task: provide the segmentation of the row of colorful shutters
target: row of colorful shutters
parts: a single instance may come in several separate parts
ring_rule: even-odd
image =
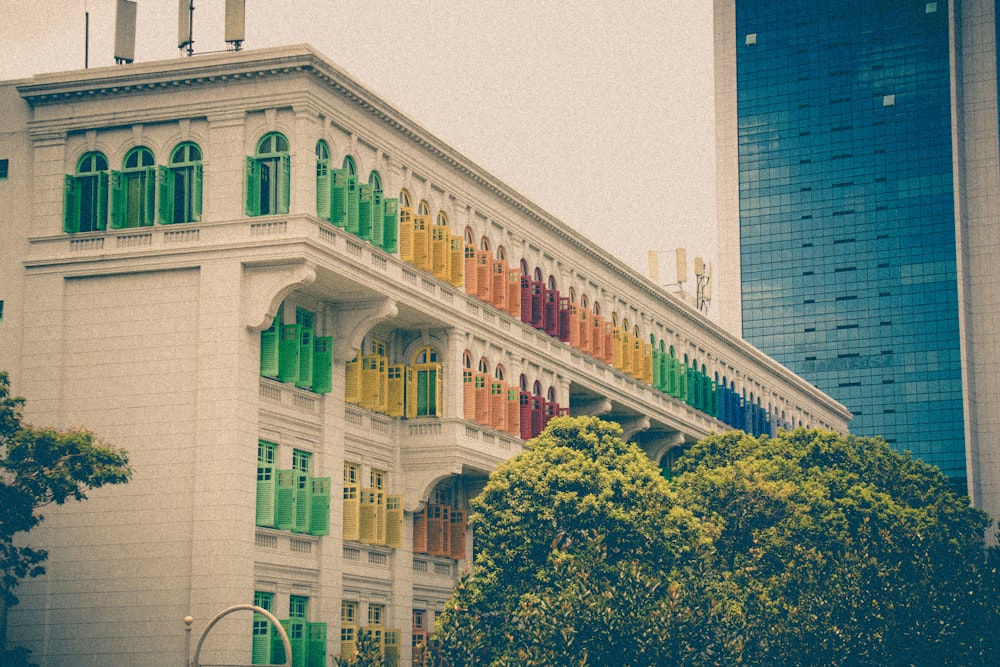
[[[406,417],[439,416],[441,403],[441,365],[437,363],[418,364],[411,367],[404,364],[390,364],[384,355],[360,355],[346,364],[345,379],[346,384],[345,402],[394,417]]]

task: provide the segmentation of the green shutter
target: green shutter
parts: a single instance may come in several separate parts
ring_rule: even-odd
[[[383,249],[390,253],[396,253],[398,250],[398,200],[394,198],[383,200]]]
[[[260,369],[260,375],[267,377],[276,378],[279,373],[278,319],[277,316],[268,329],[261,332]]]
[[[358,223],[357,233],[360,238],[364,240],[371,240],[372,214],[372,203],[373,189],[371,184],[360,184],[358,187]]]
[[[317,393],[329,393],[332,389],[333,340],[331,336],[314,337],[312,390]]]
[[[156,180],[158,188],[158,220],[160,224],[172,224],[174,221],[174,204],[175,198],[174,189],[175,175],[172,169],[162,166],[156,166]]]
[[[293,528],[295,519],[294,505],[296,492],[297,471],[291,470],[278,470],[276,474],[276,484],[274,518],[274,527],[281,530],[289,530]]]
[[[69,233],[79,232],[81,207],[81,183],[77,177],[70,175],[64,175],[64,232]]]
[[[110,175],[111,205],[111,228],[116,229],[120,229],[127,226],[127,180],[121,172],[111,170]]]
[[[144,187],[144,205],[143,218],[141,221],[141,226],[152,226],[154,222],[156,210],[155,206],[156,198],[156,192],[157,172],[156,167],[149,167],[145,169],[143,185]]]
[[[203,171],[201,163],[197,163],[191,167],[191,207],[192,221],[196,222],[201,220],[202,211]]]
[[[258,475],[256,493],[256,525],[272,527],[275,522],[275,505],[276,493],[275,468],[273,464],[267,464],[263,462],[258,462]]]
[[[295,479],[294,524],[292,528],[293,532],[304,533],[308,533],[310,528],[311,500],[311,488],[310,479],[307,473],[296,470]]]
[[[307,667],[326,667],[327,641],[327,623],[307,623]]]
[[[279,366],[278,379],[282,382],[297,382],[300,364],[299,357],[300,352],[299,331],[299,325],[295,324],[280,325],[279,354]]]
[[[330,534],[330,500],[331,478],[312,478],[308,481],[311,487],[309,521],[309,534],[317,536],[324,536]]]
[[[254,618],[255,625],[259,623],[267,623],[267,633],[254,634],[252,638],[252,655],[251,664],[258,664],[265,665],[271,663],[270,656],[270,649],[272,641],[272,637],[275,633],[267,618],[261,614],[255,613]]]
[[[318,217],[325,220],[329,220],[330,216],[330,206],[331,184],[329,165],[329,161],[325,159],[319,159],[317,163],[316,196],[316,209]]]
[[[286,214],[289,212],[290,196],[290,156],[286,154],[279,155],[278,194],[277,211],[272,211],[280,214]]]
[[[347,211],[346,230],[354,234],[358,234],[359,228],[359,191],[356,175],[347,176]]]
[[[330,170],[330,212],[329,219],[336,226],[342,228],[346,227],[347,221],[347,181],[348,173],[346,169]]]
[[[298,376],[295,382],[296,386],[306,389],[311,389],[313,382],[313,353],[314,347],[313,332],[310,327],[300,326],[299,337],[300,346],[299,351],[299,365]]]
[[[372,199],[372,222],[370,243],[378,247],[384,247],[384,218],[382,192],[378,190],[373,190]]]
[[[248,217],[260,216],[260,194],[261,166],[260,161],[247,155],[245,163],[245,212]]]
[[[108,218],[109,188],[110,176],[109,171],[98,174],[96,179],[97,185],[97,217],[95,223],[95,229],[100,230],[106,229]]]
[[[276,665],[286,665],[286,660],[284,646],[280,634],[276,629],[272,629],[271,636],[271,650],[270,663]],[[281,620],[280,623],[285,630],[286,635],[291,639],[291,620]],[[294,660],[294,644],[292,650]]]
[[[658,389],[662,389],[661,364],[660,362],[662,353],[658,350],[654,348],[652,351],[652,386]]]

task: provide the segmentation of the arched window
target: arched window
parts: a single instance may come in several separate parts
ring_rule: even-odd
[[[202,153],[200,147],[192,142],[183,142],[175,147],[171,154],[169,166],[161,169],[158,178],[159,183],[158,194],[158,216],[161,224],[196,222],[201,219],[202,205]]]
[[[526,375],[521,374],[519,380],[519,387],[522,392],[528,392],[528,381]]]
[[[557,285],[555,277],[553,275],[549,275],[547,283],[549,290],[557,290]]]
[[[447,227],[448,223],[446,215],[443,211],[439,211],[436,216],[435,221],[435,226]]]
[[[407,190],[404,189],[400,191],[399,199],[400,203],[400,208],[403,209],[411,210],[411,201],[410,196]]]
[[[542,271],[540,267],[536,267],[534,271],[534,281],[541,283],[543,279],[542,276]]]
[[[542,386],[540,382],[536,380],[533,384],[532,391],[533,395],[538,396],[542,396]]]
[[[549,403],[556,403],[556,391],[554,387],[550,386],[547,392],[546,399]]]
[[[503,381],[505,378],[505,372],[503,366],[498,363],[494,369],[494,373],[493,375],[495,379]]]
[[[488,362],[485,357],[484,357],[479,360],[478,365],[478,373],[489,375],[489,366]]]
[[[75,175],[66,175],[64,181],[64,232],[71,233],[104,230],[107,225],[108,186],[109,179],[107,158],[100,152],[90,152],[83,155],[78,162]]]
[[[128,228],[153,225],[154,218],[155,184],[156,180],[155,159],[150,149],[140,146],[130,150],[124,158],[122,172],[111,172],[111,227],[116,228]]]
[[[417,417],[441,416],[441,383],[440,379],[441,369],[438,351],[432,347],[420,347],[413,356],[413,368],[415,377],[416,401],[415,413]]]
[[[426,216],[430,216],[430,209],[428,204],[425,200],[421,200],[418,205],[417,215]]]
[[[506,260],[506,255],[505,250],[503,245],[498,245],[495,254],[495,259],[500,260]]]
[[[576,303],[576,295],[574,287],[570,287],[568,297],[569,295],[569,301],[572,305]]]
[[[488,238],[484,236],[480,241],[480,250],[489,252],[491,249],[491,244]]]
[[[595,301],[592,308],[592,311],[594,315],[600,315],[601,313],[601,308],[599,302]]]
[[[289,145],[286,137],[282,133],[273,132],[264,135],[258,143],[254,157],[246,157],[246,197],[245,208],[247,216],[256,216],[288,213],[289,207],[290,175],[290,166]]]
[[[529,270],[528,265],[526,259],[521,258],[520,262],[521,274],[525,276],[529,275]]]
[[[470,226],[466,226],[464,233],[464,239],[465,245],[470,246],[474,246],[474,238],[473,231]]]

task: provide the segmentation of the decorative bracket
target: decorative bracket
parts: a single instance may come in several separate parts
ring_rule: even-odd
[[[600,416],[610,413],[612,409],[612,402],[607,398],[598,398],[600,397],[578,401],[571,400],[572,411],[574,415],[587,416]]]
[[[281,303],[287,296],[297,289],[311,285],[316,280],[316,267],[312,264],[301,259],[278,263],[244,263],[243,268],[242,317],[246,326],[253,331],[263,331],[271,325]]]
[[[685,444],[685,437],[683,433],[677,432],[673,432],[668,434],[653,434],[637,443],[645,452],[650,460],[655,463],[659,464],[664,455],[671,449],[679,446]]]
[[[334,361],[344,363],[352,360],[364,337],[370,329],[379,323],[394,318],[398,315],[398,307],[395,301],[388,299],[336,304],[333,330],[334,340]]]

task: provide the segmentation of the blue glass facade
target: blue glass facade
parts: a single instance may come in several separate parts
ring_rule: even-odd
[[[847,406],[855,415],[850,430],[858,435],[878,435],[942,469],[964,490],[966,473],[956,261],[947,2],[916,0],[852,0],[822,4],[812,0],[736,0],[736,59],[739,136],[739,198],[743,332],[746,339]]]

